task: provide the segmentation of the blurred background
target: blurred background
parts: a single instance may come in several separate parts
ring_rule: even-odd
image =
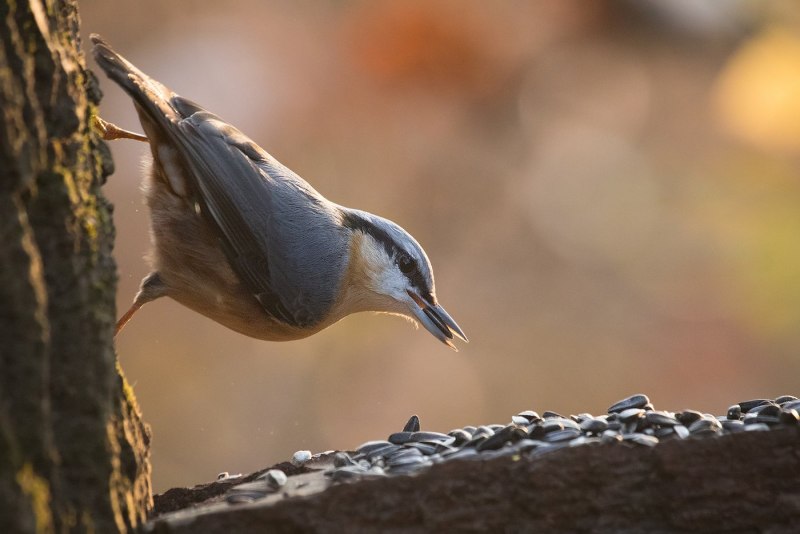
[[[509,422],[510,415],[526,409],[602,413],[616,400],[641,391],[660,409],[690,408],[719,413],[738,400],[800,393],[800,4],[792,0],[698,2],[691,0],[482,2],[455,0],[185,2],[80,0],[84,33],[99,32],[145,72],[232,122],[333,201],[381,214],[400,223],[423,243],[434,265],[439,299],[472,339],[458,354],[398,317],[354,315],[308,340],[273,344],[242,337],[166,299],[147,305],[118,337],[119,358],[152,427],[155,490],[210,481],[221,471],[248,472],[288,459],[295,450],[348,449],[399,430],[411,414],[419,414],[424,429],[442,431],[468,424]],[[122,140],[111,144],[117,169],[105,189],[116,207],[119,315],[126,310],[148,268],[142,257],[148,248],[148,217],[139,188],[143,144]],[[101,115],[122,127],[141,130],[128,97],[98,72],[105,95]]]

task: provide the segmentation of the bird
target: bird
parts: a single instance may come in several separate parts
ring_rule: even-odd
[[[463,331],[437,300],[432,265],[420,244],[404,229],[386,218],[332,202],[231,124],[143,73],[96,34],[91,35],[95,62],[132,100],[145,135],[125,130],[96,116],[94,125],[104,140],[129,138],[148,143],[152,157],[144,173],[143,188],[150,215],[151,252],[147,255],[151,270],[143,279],[131,306],[116,324],[115,337],[143,305],[165,296],[239,333],[262,340],[285,341],[307,338],[353,313],[372,311],[404,316],[421,325],[442,343],[457,351],[454,338],[469,342]]]

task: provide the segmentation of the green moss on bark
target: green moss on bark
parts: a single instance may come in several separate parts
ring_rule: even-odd
[[[116,268],[111,254],[114,235],[110,204],[102,197],[101,186],[113,168],[107,148],[91,130],[89,120],[95,114],[99,96],[94,76],[86,69],[80,45],[76,2],[58,0],[51,2],[0,2],[0,109],[4,118],[0,129],[0,234],[0,260],[4,267],[0,275],[0,441],[0,504],[1,532],[93,531],[106,532],[131,530],[143,522],[150,504],[149,429],[143,424],[131,390],[118,370],[113,345],[116,281]]]

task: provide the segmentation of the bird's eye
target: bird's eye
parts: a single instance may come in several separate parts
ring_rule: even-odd
[[[412,258],[406,254],[402,254],[397,258],[397,263],[402,273],[407,274],[411,273],[416,269],[416,265]]]

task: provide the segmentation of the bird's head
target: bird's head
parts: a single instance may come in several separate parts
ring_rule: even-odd
[[[351,231],[350,252],[347,280],[354,307],[365,310],[393,313],[403,315],[420,323],[435,337],[453,349],[457,350],[452,340],[456,337],[468,343],[466,336],[457,324],[437,301],[431,264],[421,246],[409,233],[393,222],[366,212],[347,209],[344,213],[343,225]]]

